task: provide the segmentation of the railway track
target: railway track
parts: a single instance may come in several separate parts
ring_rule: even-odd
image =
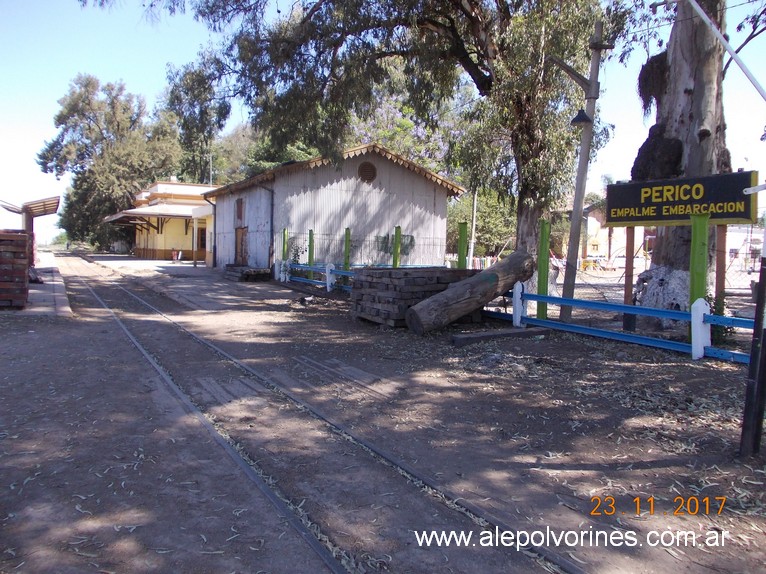
[[[516,530],[515,525],[507,524],[449,492],[406,462],[366,439],[353,429],[304,399],[297,390],[343,381],[347,396],[382,398],[392,390],[365,379],[366,374],[337,361],[296,354],[292,359],[299,368],[313,376],[301,378],[284,371],[267,371],[246,358],[238,357],[184,326],[178,315],[184,311],[175,302],[137,284],[128,284],[124,279],[83,260],[73,259],[71,266],[78,278],[69,286],[78,292],[76,304],[99,306],[106,310],[188,413],[200,419],[210,435],[244,473],[249,483],[241,488],[257,487],[279,513],[284,513],[295,530],[332,572],[363,572],[378,571],[411,572],[446,571],[525,572],[544,571],[582,573],[580,565],[545,548],[529,547],[521,552],[495,545],[420,547],[416,542],[415,532],[449,531]]]

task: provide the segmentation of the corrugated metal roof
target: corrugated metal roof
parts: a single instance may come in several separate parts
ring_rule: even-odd
[[[466,191],[463,187],[409,160],[390,151],[378,144],[369,144],[345,150],[342,155],[344,159],[348,159],[372,153],[377,154],[427,179],[448,190],[451,195],[455,196],[460,195]],[[333,163],[331,159],[322,157],[299,162],[289,162],[263,172],[245,180],[233,183],[202,194],[209,198],[246,189],[261,183],[273,181],[276,175],[293,171],[312,169]]]

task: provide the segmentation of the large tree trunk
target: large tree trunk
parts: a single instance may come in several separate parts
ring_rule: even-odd
[[[538,253],[539,228],[540,220],[543,214],[543,210],[536,205],[521,204],[517,210],[517,233],[515,250],[520,251],[524,251],[534,256]]]
[[[414,332],[420,335],[445,326],[473,311],[482,307],[488,302],[511,289],[517,281],[525,281],[531,277],[535,270],[535,262],[532,256],[525,252],[517,251],[492,266],[469,278],[452,284],[445,290],[434,295],[409,308],[405,315],[406,325]]]
[[[725,126],[722,101],[722,69],[724,49],[707,25],[699,18],[688,2],[679,2],[666,53],[653,57],[644,67],[639,78],[639,90],[647,110],[653,99],[656,107],[656,123],[652,128],[635,161],[631,175],[633,180],[642,180],[700,176],[731,172],[730,157],[725,145]],[[651,307],[689,309],[689,281],[688,276],[691,232],[688,226],[658,227],[652,258],[652,268],[639,278],[641,304]],[[708,0],[701,3],[711,19],[724,29],[725,0]],[[711,259],[715,249],[714,234],[709,242]]]

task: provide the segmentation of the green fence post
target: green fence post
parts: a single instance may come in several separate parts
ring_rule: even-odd
[[[395,229],[393,245],[393,257],[392,268],[398,268],[400,264],[401,240],[401,227],[396,225]]]
[[[282,260],[287,261],[289,257],[288,246],[288,239],[289,237],[287,228],[283,228],[283,235],[282,239],[283,243],[282,248]]]
[[[550,251],[550,222],[541,218],[540,225],[538,252],[538,264],[537,268],[538,274],[537,289],[539,295],[548,296],[549,269]],[[547,319],[547,302],[538,302],[536,315],[538,319]]]
[[[458,249],[458,269],[467,269],[467,258],[468,236],[468,222],[461,222],[458,224],[459,228]]]
[[[350,270],[350,263],[351,241],[351,232],[350,228],[345,228],[344,251],[344,270]]]
[[[705,298],[707,294],[707,269],[708,247],[708,229],[709,215],[691,215],[691,225],[692,229],[690,261],[689,267],[690,277],[690,305],[700,298]]]
[[[314,263],[314,231],[309,229],[308,248],[308,265],[313,267]],[[308,271],[308,278],[313,280],[314,276],[313,271]]]

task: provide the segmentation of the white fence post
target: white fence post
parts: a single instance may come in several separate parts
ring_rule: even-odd
[[[290,282],[290,260],[279,261],[279,280],[282,282]]]
[[[522,294],[523,296],[524,287],[522,283],[517,281],[514,285],[513,290],[512,306],[513,310],[513,323],[514,327],[522,327],[522,319],[527,316],[526,304],[523,300]]]
[[[333,271],[335,268],[334,264],[330,263],[326,265],[325,271],[326,283],[326,288],[328,292],[332,291],[336,281],[336,277]]]
[[[710,313],[710,306],[704,299],[700,298],[695,301],[691,307],[691,335],[692,359],[697,360],[704,357],[704,348],[711,345],[711,325],[704,323],[704,315]]]

